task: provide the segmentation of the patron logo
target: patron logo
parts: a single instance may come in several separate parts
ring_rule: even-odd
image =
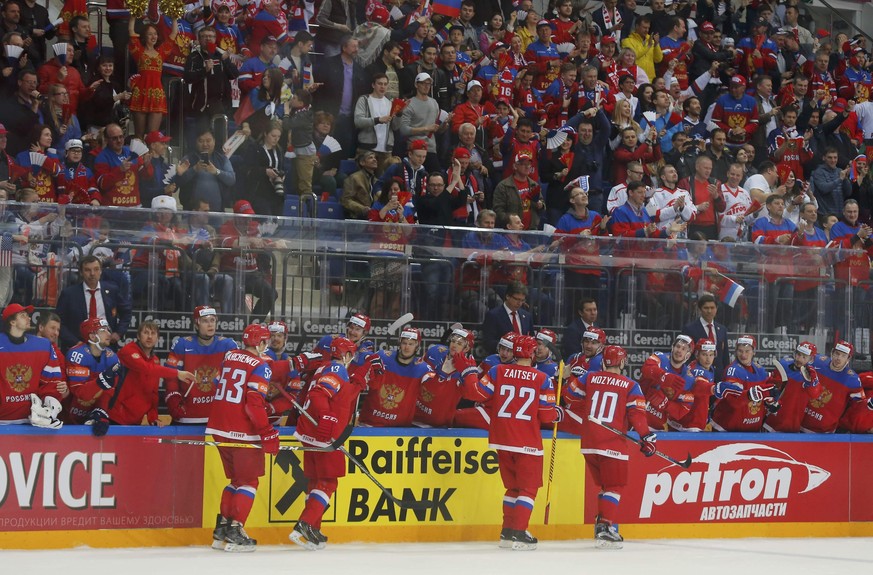
[[[678,514],[686,516],[692,511],[700,521],[760,519],[785,516],[792,498],[816,489],[829,479],[830,472],[818,466],[799,461],[787,453],[770,446],[754,443],[735,443],[716,447],[695,457],[691,469],[684,471],[674,468],[647,475],[640,508],[640,519],[650,519],[659,510],[671,518]]]

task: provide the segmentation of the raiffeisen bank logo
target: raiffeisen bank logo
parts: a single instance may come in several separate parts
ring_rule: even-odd
[[[675,467],[647,475],[640,510],[640,519],[650,518],[657,507],[666,512],[672,505],[674,511],[691,506],[700,509],[699,521],[711,521],[741,519],[761,519],[785,516],[791,495],[809,492],[817,488],[831,477],[830,472],[817,466],[798,461],[785,452],[767,445],[752,443],[734,443],[720,446],[696,456],[690,470],[680,471]]]

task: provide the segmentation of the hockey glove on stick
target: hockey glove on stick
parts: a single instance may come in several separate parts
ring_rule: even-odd
[[[333,436],[334,426],[338,423],[338,419],[335,416],[326,414],[321,417],[317,427],[313,434],[314,438],[321,443],[329,443]]]
[[[656,444],[657,440],[657,436],[655,433],[651,432],[641,438],[640,445],[640,451],[647,457],[651,457],[656,453],[657,449]]]
[[[260,434],[261,438],[261,445],[264,452],[270,455],[276,456],[279,452],[280,443],[279,438],[279,431],[272,427]]]

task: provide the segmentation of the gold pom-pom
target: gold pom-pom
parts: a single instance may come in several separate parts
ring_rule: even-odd
[[[150,0],[126,0],[126,5],[130,11],[132,16],[137,19],[140,19],[144,17],[146,13],[149,1]]]
[[[185,5],[184,0],[159,0],[159,7],[161,12],[172,19],[181,19],[185,14]]]

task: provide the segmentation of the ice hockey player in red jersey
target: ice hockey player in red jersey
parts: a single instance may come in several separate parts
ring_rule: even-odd
[[[590,327],[584,331],[582,338],[582,351],[570,357],[565,370],[565,375],[569,373],[562,394],[565,407],[565,417],[559,424],[558,430],[580,436],[587,414],[582,412],[583,405],[579,402],[568,402],[570,389],[569,384],[571,378],[581,379],[589,370],[596,371],[602,368],[602,352],[607,342],[607,335],[602,329],[595,327]]]
[[[105,435],[108,430],[108,414],[104,408],[108,405],[108,400],[113,394],[120,366],[118,356],[109,348],[111,333],[107,320],[102,318],[90,318],[80,324],[80,343],[69,349],[66,358],[66,374],[72,399],[66,415],[67,423],[82,424],[87,422],[92,425],[92,432],[97,436]]]
[[[303,409],[314,419],[314,423],[304,415],[299,417],[295,435],[304,445],[326,447],[341,434],[348,419],[344,419],[353,408],[345,403],[355,400],[356,396],[342,393],[342,388],[351,384],[347,369],[354,358],[357,350],[357,345],[345,337],[334,337],[330,343],[331,361],[316,373],[314,381],[310,384]],[[306,502],[297,524],[289,535],[291,541],[309,550],[324,549],[328,538],[320,531],[323,516],[338,485],[338,478],[346,475],[345,456],[339,451],[315,452],[307,450],[304,454],[304,473],[308,481]]]
[[[543,483],[543,449],[540,423],[552,423],[561,417],[563,411],[555,405],[555,393],[549,377],[532,365],[537,342],[535,338],[521,335],[515,338],[514,349],[515,363],[495,366],[477,382],[465,376],[465,394],[469,399],[488,402],[490,415],[489,448],[497,450],[500,473],[506,491],[503,500],[503,522],[500,537],[500,547],[516,550],[536,550],[537,540],[527,531],[537,492]]]
[[[420,386],[435,376],[430,367],[420,358],[416,356],[422,337],[421,331],[410,326],[401,330],[398,349],[391,351],[383,350],[379,352],[384,368],[382,376],[369,382],[368,391],[361,405],[359,423],[363,425],[382,427],[405,427],[411,425]]]
[[[833,345],[830,358],[823,355],[817,356],[812,363],[823,389],[821,395],[808,403],[801,425],[801,431],[816,433],[834,433],[842,416],[850,404],[857,402],[865,402],[873,409],[873,401],[866,400],[858,375],[850,366],[854,353],[854,347],[848,341],[840,340]]]
[[[586,417],[582,432],[581,449],[592,477],[601,490],[598,496],[598,512],[595,525],[595,540],[597,548],[620,549],[623,545],[623,537],[618,533],[619,505],[622,493],[627,483],[628,465],[627,441],[589,420],[589,416],[624,432],[632,427],[639,435],[642,442],[640,450],[647,458],[655,453],[657,436],[648,430],[645,411],[646,401],[638,383],[622,374],[627,364],[627,353],[622,347],[611,345],[603,349],[603,369],[588,372],[583,378],[570,380],[570,401],[581,403]]]
[[[6,375],[0,379],[0,424],[21,424],[29,422],[36,427],[58,429],[63,425],[59,416],[62,408],[57,384],[62,380],[58,359],[49,340],[27,334],[33,307],[13,303],[5,307],[2,313],[3,332],[0,336],[0,372]]]
[[[782,406],[777,412],[768,414],[763,427],[766,431],[798,433],[809,401],[817,399],[822,393],[823,387],[820,383],[815,369],[811,364],[817,354],[817,348],[812,342],[804,341],[799,344],[792,357],[786,357],[776,360],[767,385],[772,385],[779,390],[779,402]]]
[[[690,407],[687,413],[677,419],[668,413],[667,424],[670,430],[700,432],[705,430],[709,420],[710,401],[713,395],[714,383],[714,375],[713,368],[716,352],[716,343],[710,339],[700,339],[695,346],[695,359],[688,364],[688,370],[691,380],[690,386],[686,383],[685,395],[690,393],[691,399]]]
[[[656,352],[650,355],[643,364],[640,384],[648,403],[647,410],[647,419],[651,431],[664,430],[668,417],[678,421],[688,414],[693,403],[693,397],[690,391],[692,379],[686,363],[694,350],[693,340],[688,335],[680,334],[675,338],[670,353]]]
[[[472,366],[476,370],[475,361],[471,355],[474,342],[473,333],[462,328],[456,328],[450,334],[448,347],[444,345],[433,345],[428,348],[424,359],[435,373],[436,377],[421,385],[414,418],[414,424],[421,427],[447,427],[451,424],[461,396],[461,384],[464,370]]]
[[[205,432],[222,442],[243,444],[260,443],[261,449],[241,447],[219,447],[219,454],[229,483],[222,492],[220,510],[213,533],[213,548],[231,552],[250,552],[255,550],[257,542],[248,536],[243,527],[252,507],[260,477],[265,473],[264,453],[275,455],[279,452],[279,432],[269,423],[265,399],[271,375],[269,365],[263,356],[271,336],[265,325],[251,324],[244,330],[242,338],[244,349],[229,351],[222,362],[214,398]]]
[[[217,326],[217,313],[214,307],[207,306],[197,306],[193,312],[194,336],[181,337],[175,343],[167,359],[166,366],[194,373],[196,379],[191,383],[180,383],[178,379],[167,378],[165,401],[175,424],[202,425],[208,420],[215,391],[215,385],[222,362],[227,352],[237,349],[237,344],[231,339],[216,334]]]
[[[773,413],[779,410],[780,406],[773,391],[773,386],[767,383],[769,376],[766,370],[754,361],[756,341],[752,335],[742,335],[736,340],[735,351],[735,359],[726,369],[723,381],[717,384],[715,394],[718,399],[712,413],[712,429],[720,431],[757,432],[762,430],[765,416],[767,412]]]
[[[867,399],[866,401],[856,401],[851,403],[842,416],[839,425],[839,429],[844,430],[850,433],[873,433],[873,372],[859,373],[859,377]]]

